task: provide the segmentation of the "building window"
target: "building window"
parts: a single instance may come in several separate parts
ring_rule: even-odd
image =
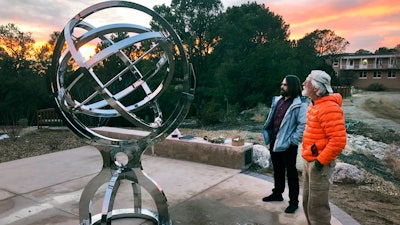
[[[383,59],[380,58],[376,59],[376,68],[382,68],[382,60]]]
[[[375,79],[380,79],[381,77],[381,71],[375,71],[373,77]]]
[[[388,78],[391,79],[395,79],[396,77],[396,71],[389,71],[388,74]]]
[[[353,66],[354,62],[354,60],[353,59],[349,59],[348,61],[348,65],[351,66]]]
[[[396,64],[396,58],[392,57],[390,59],[390,64],[391,66],[395,66]]]
[[[365,71],[361,71],[359,75],[359,79],[367,79],[367,72]]]

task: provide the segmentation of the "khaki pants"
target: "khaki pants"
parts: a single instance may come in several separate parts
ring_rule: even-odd
[[[336,163],[333,161],[327,165],[323,167],[322,171],[318,171],[314,166],[314,162],[304,161],[303,176],[303,206],[305,215],[309,225],[330,225],[331,215],[329,204],[329,192],[332,182],[331,177],[333,173]]]

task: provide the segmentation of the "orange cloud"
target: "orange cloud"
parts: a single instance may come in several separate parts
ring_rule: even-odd
[[[362,48],[371,50],[375,50],[379,47],[385,46],[391,48],[400,42],[400,30],[397,28],[400,23],[400,4],[396,4],[389,0],[381,0],[369,2],[359,1],[322,1],[317,2],[310,0],[301,0],[294,2],[286,0],[279,1],[268,1],[264,4],[273,12],[282,16],[285,22],[290,25],[290,39],[296,40],[302,38],[308,33],[312,32],[317,29],[328,29],[332,30],[338,35],[353,43],[354,48],[353,51]],[[360,47],[356,45],[361,44],[360,39],[362,39],[364,45],[369,38],[371,41],[368,46]]]

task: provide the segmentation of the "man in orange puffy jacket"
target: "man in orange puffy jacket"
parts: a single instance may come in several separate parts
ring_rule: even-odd
[[[346,135],[344,115],[341,108],[342,102],[342,98],[340,94],[334,93],[330,84],[331,78],[326,72],[319,70],[313,70],[303,83],[303,90],[302,95],[311,98],[311,103],[308,109],[306,119],[306,125],[303,136],[302,149],[302,157],[305,159],[303,171],[303,206],[305,215],[309,225],[330,225],[331,216],[329,204],[329,191],[332,183],[331,178],[335,165],[335,161],[337,157],[345,147],[346,143]]]

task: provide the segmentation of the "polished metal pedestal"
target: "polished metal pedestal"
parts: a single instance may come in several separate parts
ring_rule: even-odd
[[[126,149],[122,151],[118,148],[113,148],[101,146],[97,148],[101,153],[103,160],[103,169],[87,184],[82,193],[79,205],[79,217],[81,225],[102,224],[111,224],[112,220],[124,218],[140,218],[150,220],[159,225],[168,225],[173,224],[169,216],[167,200],[163,191],[157,183],[145,173],[141,165],[140,156],[134,157],[125,165],[117,161],[116,156],[118,153],[131,151],[134,149]],[[133,208],[119,209],[114,209],[114,201],[122,180],[126,180],[131,183],[133,199],[132,204]],[[92,207],[96,193],[104,183],[108,183],[105,193],[102,205],[101,213],[93,215]],[[142,208],[142,187],[151,195],[152,199],[156,206],[156,211]]]

